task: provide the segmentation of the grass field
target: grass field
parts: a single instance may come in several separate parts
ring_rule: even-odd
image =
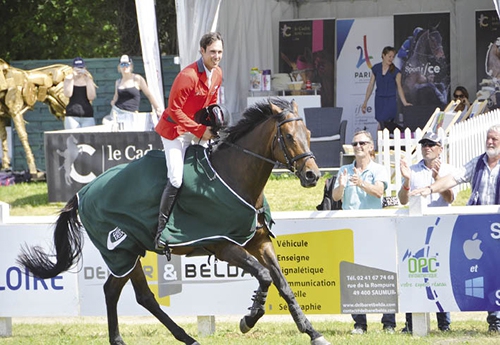
[[[269,180],[265,188],[265,194],[272,211],[295,211],[316,210],[316,206],[321,202],[323,195],[323,189],[325,180],[332,175],[326,173],[320,179],[316,187],[308,188],[301,187],[298,179],[294,176],[289,174],[273,175]],[[0,187],[0,201],[7,202],[10,206],[10,214],[14,216],[32,216],[55,215],[64,205],[64,203],[48,203],[48,196],[47,185],[44,181],[34,183],[23,183],[5,187]],[[466,190],[457,196],[454,205],[465,205],[471,190]]]
[[[351,335],[352,323],[349,315],[326,316],[312,315],[311,321],[316,329],[322,333],[331,344],[367,344],[371,345],[428,344],[500,344],[500,336],[488,333],[485,320],[486,312],[480,313],[452,313],[452,332],[443,333],[438,331],[433,317],[431,324],[431,333],[425,337],[416,337],[398,332],[394,334],[387,334],[381,331],[380,316],[376,314],[368,316],[369,326],[368,333],[361,335]],[[105,318],[79,317],[80,318],[52,319],[13,319],[13,337],[0,339],[0,345],[20,345],[29,344],[52,345],[108,344]],[[179,324],[203,345],[219,345],[223,344],[238,345],[304,345],[310,343],[308,336],[299,333],[296,327],[291,321],[291,317],[265,316],[248,334],[240,334],[238,327],[239,317],[226,317],[216,318],[216,332],[209,336],[198,336],[196,317],[180,318]],[[121,332],[125,342],[136,345],[165,344],[179,344],[160,323],[151,317],[121,317]],[[398,314],[399,330],[403,327],[402,322],[404,315]]]

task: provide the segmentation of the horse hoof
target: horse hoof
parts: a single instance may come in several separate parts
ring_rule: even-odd
[[[246,324],[245,317],[243,317],[240,321],[240,331],[244,334],[250,331],[252,329]]]
[[[324,337],[325,336],[321,336],[311,341],[311,345],[331,345],[331,343],[327,341]]]

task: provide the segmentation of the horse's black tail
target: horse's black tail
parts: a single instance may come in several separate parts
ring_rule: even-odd
[[[78,199],[76,194],[65,206],[61,211],[55,225],[54,236],[55,254],[46,254],[40,246],[30,247],[25,246],[21,249],[21,253],[18,257],[17,262],[22,266],[26,268],[35,276],[43,279],[55,277],[62,272],[66,271],[71,268],[81,255],[83,243],[82,230],[82,226],[78,219],[77,213],[78,207]],[[54,256],[57,258],[55,263],[49,258]]]

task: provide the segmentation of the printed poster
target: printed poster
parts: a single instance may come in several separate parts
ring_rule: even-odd
[[[476,29],[476,72],[478,89],[477,98],[481,100],[488,99],[486,112],[500,107],[500,86],[498,81],[500,77],[500,23],[498,15],[494,9],[487,11],[476,11],[475,17]]]
[[[398,255],[400,303],[400,312],[454,311],[489,311],[500,310],[500,278],[497,265],[500,259],[500,216],[496,214],[482,214],[484,215],[440,216],[430,216],[417,219],[402,219],[398,227]]]
[[[343,108],[343,119],[348,120],[346,135],[346,142],[350,143],[354,133],[360,130],[368,130],[376,141],[378,124],[375,119],[374,106],[375,90],[368,101],[367,112],[363,115],[361,108],[365,98],[367,88],[371,75],[371,69],[374,64],[381,62],[381,53],[384,47],[392,45],[393,29],[392,17],[376,17],[371,18],[345,19],[337,20],[337,85],[336,92],[337,106]]]
[[[403,115],[404,127],[408,127],[413,130],[417,127],[423,128],[436,108],[444,109],[450,101],[450,13],[424,13],[420,14],[394,15],[394,42],[397,52],[394,63],[402,72],[402,84],[406,100],[414,106],[405,107],[400,103],[400,110]]]
[[[335,62],[334,55],[335,25],[335,19],[324,19],[320,20],[304,20],[284,21],[280,22],[279,47],[280,58],[279,61],[279,73],[288,73],[293,81],[303,81],[302,89],[305,89],[307,80],[320,90],[322,107],[334,107],[334,101]]]

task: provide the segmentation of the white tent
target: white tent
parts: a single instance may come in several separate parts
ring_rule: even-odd
[[[316,0],[176,0],[180,49],[181,66],[198,58],[198,39],[216,23],[217,31],[221,32],[224,38],[224,55],[221,65],[224,72],[224,81],[226,106],[232,111],[236,120],[246,107],[249,85],[249,73],[251,68],[271,69],[274,74],[278,71],[278,29],[280,20],[302,19],[349,18],[374,17],[416,13],[449,12],[451,19],[451,86],[463,85],[473,94],[477,89],[476,80],[475,28],[474,15],[476,10],[496,9],[492,0]]]

